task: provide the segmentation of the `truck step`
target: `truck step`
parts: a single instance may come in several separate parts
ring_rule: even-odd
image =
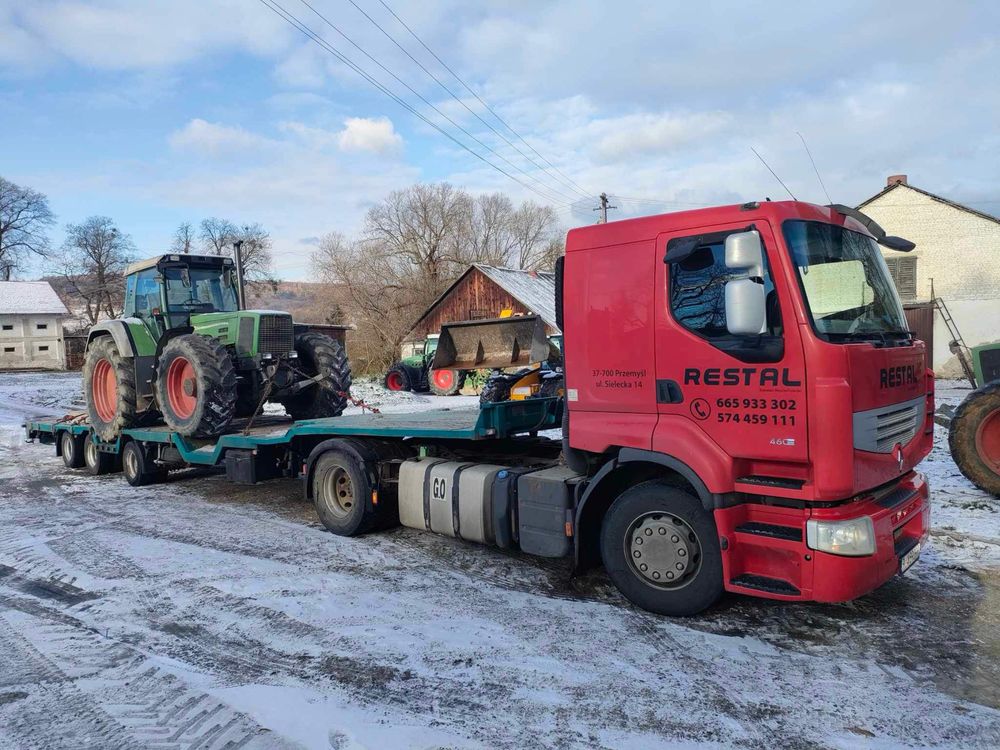
[[[735,531],[739,533],[762,536],[799,542],[802,542],[802,530],[799,528],[781,525],[758,522],[747,522],[736,527]]]
[[[731,579],[730,584],[736,586],[765,592],[773,594],[789,596],[799,596],[801,592],[798,588],[786,581],[768,577],[750,574],[743,574],[735,578]]]

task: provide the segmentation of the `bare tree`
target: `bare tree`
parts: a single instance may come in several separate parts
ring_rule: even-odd
[[[22,267],[26,257],[33,255],[46,257],[49,251],[48,228],[56,221],[49,207],[46,196],[29,188],[22,187],[0,177],[0,280],[9,280],[14,272]]]
[[[190,222],[183,222],[178,227],[175,233],[171,247],[171,252],[190,254],[194,247],[195,239],[193,227]]]
[[[203,251],[209,254],[233,256],[235,242],[242,241],[242,257],[245,277],[249,285],[253,288],[268,286],[276,288],[278,281],[273,271],[272,242],[270,235],[258,222],[240,227],[229,220],[212,217],[201,221],[199,235]]]
[[[110,217],[92,216],[79,225],[66,225],[67,236],[62,248],[62,275],[65,280],[68,294],[82,302],[85,317],[90,326],[95,325],[102,317],[115,318],[121,315],[124,304],[124,272],[128,263],[134,255],[135,247],[129,235],[120,232]]]

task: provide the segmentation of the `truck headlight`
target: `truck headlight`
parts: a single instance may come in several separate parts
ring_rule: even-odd
[[[807,546],[812,549],[842,556],[860,556],[874,554],[876,548],[873,522],[867,515],[858,518],[844,521],[831,521],[812,519],[807,520],[806,535]]]

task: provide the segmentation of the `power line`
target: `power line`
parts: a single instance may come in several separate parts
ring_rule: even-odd
[[[546,185],[528,172],[512,162],[466,129],[446,114],[368,52],[306,0],[299,0],[302,4],[339,35],[387,74],[408,90],[430,108],[469,138],[500,159],[509,166],[535,182],[543,189],[552,195],[559,196],[555,199],[574,199],[571,195]]]
[[[592,198],[594,193],[586,190],[564,173],[541,154],[494,110],[489,104],[480,97],[478,93],[433,51],[393,10],[384,0],[379,0],[380,3],[411,36],[446,70],[491,114],[518,139],[528,147],[533,153],[576,188],[580,192],[588,198]]]
[[[440,133],[470,154],[508,178],[535,193],[550,203],[552,199],[531,185],[524,182],[483,156],[435,123],[399,96],[393,92],[340,52],[323,38],[314,32],[274,0],[257,0],[262,4],[354,71],[370,84],[395,102],[401,107]]]
[[[547,174],[555,180],[588,198],[592,196],[576,186],[572,181],[564,178],[535,160],[523,151],[513,142],[472,108],[419,60],[415,57],[389,32],[354,0],[347,0],[354,7],[390,41],[424,72],[429,76],[453,99],[518,153],[522,157]],[[419,39],[398,17],[389,7],[382,3],[386,8],[415,38]],[[304,4],[309,5],[305,0],[300,0]]]

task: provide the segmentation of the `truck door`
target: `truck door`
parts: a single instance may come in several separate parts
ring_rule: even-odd
[[[798,462],[807,460],[805,396],[805,363],[783,274],[773,273],[775,255],[779,249],[767,222],[757,221],[751,228],[759,234],[764,252],[762,268],[753,271],[726,266],[726,237],[749,230],[748,223],[666,233],[659,236],[656,290],[656,350],[658,419],[655,442],[657,450],[675,454],[671,447],[671,425],[678,426],[677,420],[688,420],[733,458]],[[766,317],[759,333],[738,335],[729,333],[726,311],[726,284],[747,277],[763,287]],[[672,433],[690,436],[690,423]],[[668,262],[666,255],[671,250],[683,259]],[[758,473],[749,464],[746,473]]]

